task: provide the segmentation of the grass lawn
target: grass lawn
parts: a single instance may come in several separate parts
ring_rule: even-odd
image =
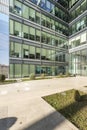
[[[76,100],[77,96],[76,98],[77,94],[79,99],[79,96],[80,98],[84,96],[82,95],[86,95],[87,96],[85,93],[79,91],[80,96],[77,93],[76,95],[76,90],[73,89],[71,90],[60,93],[58,93],[44,97],[42,98],[46,101],[51,105],[59,112],[63,115],[69,120],[78,128],[80,129],[78,130],[87,130],[87,100],[82,100],[78,101]]]

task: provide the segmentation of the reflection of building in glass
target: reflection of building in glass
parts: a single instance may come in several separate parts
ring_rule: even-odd
[[[9,23],[10,27],[9,36],[9,50],[10,48],[9,55],[9,60],[10,64],[9,71],[10,78],[19,77],[26,77],[30,75],[31,73],[35,73],[37,75],[44,73],[48,75],[56,75],[60,73],[66,73],[68,70],[68,64],[70,72],[74,74],[87,75],[86,72],[87,68],[86,63],[87,58],[86,49],[87,33],[86,29],[87,23],[87,14],[86,10],[87,0],[53,0],[55,1],[47,0],[28,0],[30,1],[24,0],[10,0],[9,3],[9,9],[10,13],[9,18],[10,16]],[[68,51],[68,44],[69,46],[69,54]]]

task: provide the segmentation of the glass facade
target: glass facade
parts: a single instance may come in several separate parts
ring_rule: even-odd
[[[87,0],[83,0],[79,5],[78,3],[76,7],[74,7],[71,1],[73,1],[75,4],[79,2],[80,1],[71,0],[69,4],[69,7],[72,8],[73,7],[74,9],[73,10],[71,9],[70,14],[70,18],[69,23],[70,21],[69,25],[70,23],[69,42],[69,69],[70,73],[78,75],[82,75],[87,76],[87,46],[86,48],[87,40],[87,33],[86,29],[87,25],[87,12],[86,14],[87,8]]]
[[[10,78],[23,77],[29,77],[30,73],[34,73],[37,75],[44,73],[48,75],[57,75],[61,73],[64,74],[68,71],[68,67],[71,74],[87,75],[84,72],[86,65],[85,59],[83,55],[87,56],[86,55],[86,54],[83,50],[75,51],[74,50],[80,46],[80,47],[85,45],[87,40],[87,33],[86,29],[87,23],[87,15],[86,11],[87,7],[87,0],[80,1],[76,0],[57,0],[53,1],[47,0],[31,0],[27,1],[27,0],[23,1],[15,0],[10,0],[9,3],[10,20],[9,21],[9,32],[10,36],[9,45],[10,50],[9,53],[9,57],[10,66],[9,70],[10,74]],[[67,52],[69,48],[71,51]],[[72,51],[73,48],[73,52]]]
[[[9,68],[10,74],[10,78],[23,77],[29,77],[30,73],[34,73],[37,75],[44,73],[48,75],[56,75],[60,73],[61,73],[65,74],[67,70],[68,64],[68,25],[66,22],[68,19],[68,13],[64,11],[56,5],[53,3],[47,0],[43,0],[39,1],[35,0],[31,0],[27,3],[18,1],[19,0],[10,0],[10,5],[9,9],[10,13],[10,19],[9,23],[10,29],[10,50],[9,54],[10,60],[10,70]],[[31,6],[32,4],[36,4],[35,6]],[[36,8],[41,7],[41,10]]]
[[[70,72],[73,74],[82,75],[87,76],[87,49],[85,49],[75,52],[71,53],[70,56],[70,63],[69,64],[70,68]]]

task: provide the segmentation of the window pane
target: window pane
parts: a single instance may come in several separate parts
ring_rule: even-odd
[[[30,40],[35,40],[35,28],[30,27],[30,37],[29,35]]]
[[[28,7],[23,4],[23,17],[29,19],[29,14]]]
[[[29,46],[27,45],[23,45],[23,58],[29,58]]]
[[[40,41],[41,32],[38,30],[36,30],[36,41],[37,41],[41,42]]]
[[[35,74],[35,65],[30,65],[30,74],[33,73]]]
[[[29,58],[34,59],[35,59],[35,47],[31,46],[30,47],[29,54]]]
[[[35,9],[34,11],[31,7],[29,10],[29,18],[31,21],[35,21]]]
[[[14,32],[14,24],[13,20],[10,20],[10,34],[13,34]]]
[[[21,23],[15,22],[15,26],[14,33],[15,36],[20,36],[21,38]]]
[[[10,78],[13,78],[14,76],[14,65],[12,64],[11,63],[9,68],[11,69],[9,69],[10,73]]]
[[[16,14],[21,16],[22,12],[21,3],[16,0],[15,1],[14,9],[14,13],[16,13]]]
[[[37,12],[36,13],[36,23],[40,24],[40,20],[41,14]]]
[[[22,73],[23,77],[28,77],[29,75],[29,66],[27,64],[23,64],[23,70],[22,68],[23,72]]]
[[[15,64],[15,77],[21,77],[21,64]]]
[[[29,38],[28,28],[30,28],[28,26],[24,25],[23,26],[23,37],[27,39]]]

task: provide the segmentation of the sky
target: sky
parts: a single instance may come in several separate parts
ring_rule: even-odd
[[[0,13],[0,64],[9,65],[9,17],[7,15]]]

